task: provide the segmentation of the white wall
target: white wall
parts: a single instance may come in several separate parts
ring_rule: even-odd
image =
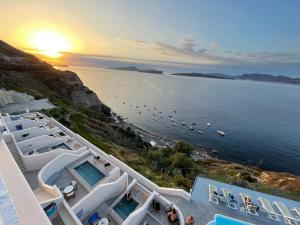
[[[46,186],[50,186],[46,184],[46,182],[51,176],[57,172],[59,172],[68,165],[77,160],[78,160],[83,157],[90,153],[89,151],[86,151],[78,155],[73,153],[66,153],[62,154],[56,158],[51,161],[47,161],[49,162],[42,168],[38,174],[38,179],[40,187],[40,188],[44,188]]]
[[[180,209],[176,205],[172,203],[167,199],[160,194],[158,193],[156,193],[155,198],[155,200],[161,204],[164,208],[170,207],[172,204],[173,206],[177,211],[179,216],[180,222],[181,225],[184,225],[185,224],[184,217]]]
[[[76,214],[82,210],[83,210],[83,214],[82,218],[80,218],[81,221],[100,205],[102,203],[107,200],[115,197],[121,194],[126,188],[127,183],[128,179],[128,175],[125,173],[115,181],[110,183],[102,184],[99,185],[94,189],[87,195],[74,205],[72,208],[75,214]]]
[[[112,164],[115,166],[119,167],[119,168],[127,173],[131,176],[135,178],[142,184],[151,190],[155,191],[159,193],[172,195],[181,197],[187,200],[188,201],[190,201],[191,195],[191,194],[181,189],[169,188],[160,187],[134,170],[113,156],[107,154],[86,140],[80,136],[56,121],[55,119],[51,118],[51,119],[55,125],[59,127],[68,134],[73,137],[77,140],[82,144],[93,150],[98,154],[105,158],[106,159]]]
[[[181,189],[167,188],[160,187],[139,173],[128,166],[124,163],[113,156],[109,154],[108,161],[112,162],[115,166],[119,167],[119,168],[127,173],[131,176],[138,180],[138,182],[146,187],[151,190],[159,193],[172,195],[181,197],[189,201],[191,197],[191,194]]]
[[[52,130],[44,129],[37,127],[30,127],[32,128],[23,129],[25,130],[15,131],[13,134],[17,142],[23,141],[37,137],[43,135],[48,135],[52,133],[54,131]],[[25,137],[23,137],[21,136],[25,134],[29,134]]]
[[[103,158],[107,158],[109,156],[105,152],[101,150],[96,146],[86,140],[79,135],[75,133],[66,127],[55,120],[56,119],[51,118],[51,121],[58,127],[70,136],[74,137],[73,138],[89,148],[94,150],[95,152],[96,153],[103,157]]]
[[[27,152],[25,151],[40,149],[49,146],[54,146],[58,144],[63,142],[66,139],[64,138],[58,138],[46,135],[41,135],[43,136],[40,136],[33,138],[32,139],[19,142],[18,145],[22,153]]]
[[[19,120],[13,121],[7,123],[7,125],[11,133],[12,132],[17,131],[16,126],[17,125],[22,125],[22,128],[25,129],[32,127],[37,127],[42,125],[45,124],[45,120],[44,122],[40,122],[28,119],[23,119]]]
[[[146,215],[148,211],[148,209],[156,193],[157,192],[152,192],[151,194],[142,206],[134,211],[134,212],[130,214],[122,224],[123,225],[139,225],[142,221]]]

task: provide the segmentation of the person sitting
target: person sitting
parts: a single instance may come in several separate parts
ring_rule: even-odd
[[[185,220],[185,225],[193,225],[194,223],[194,221],[193,216],[187,216]]]
[[[259,206],[258,206],[254,204],[253,203],[250,197],[249,196],[245,196],[247,197],[244,197],[244,201],[246,206],[250,206],[254,207],[256,211],[259,211]]]
[[[247,196],[244,198],[244,200],[246,205],[253,205],[252,202],[251,198]]]
[[[233,196],[230,192],[228,195],[228,199],[230,202],[237,203],[237,202],[234,197],[234,194]]]
[[[167,214],[168,220],[172,223],[176,222],[178,219],[178,213],[176,209],[174,208],[170,209],[170,210]]]
[[[126,194],[126,198],[128,202],[132,201],[133,197],[131,193],[132,192],[127,192]]]

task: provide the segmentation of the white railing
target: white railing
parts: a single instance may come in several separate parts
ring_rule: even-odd
[[[113,163],[122,170],[124,171],[134,178],[140,183],[149,189],[153,191],[155,191],[161,194],[173,195],[176,196],[181,197],[187,200],[188,201],[190,201],[191,195],[191,194],[181,189],[169,188],[167,188],[161,187],[151,181],[136,171],[134,170],[118,159],[111,155],[109,155],[108,160],[109,161]]]
[[[161,195],[157,193],[155,197],[155,200],[161,203],[165,208],[173,206],[171,207],[174,207],[177,211],[179,216],[180,224],[183,225],[185,224],[184,217],[180,209],[175,204],[171,202],[167,199]]]

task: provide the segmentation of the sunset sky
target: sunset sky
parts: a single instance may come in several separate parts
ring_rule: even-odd
[[[0,0],[0,38],[16,47],[29,51],[42,50],[50,58],[63,58],[61,52],[74,53],[79,56],[90,57],[105,56],[131,59],[180,63],[189,63],[201,66],[217,68],[217,72],[228,71],[228,68],[239,68],[235,71],[254,72],[285,73],[289,74],[300,73],[300,0],[253,0],[249,1],[229,0],[194,0],[189,1],[169,0],[112,0],[108,1],[96,0],[85,1],[57,0]]]

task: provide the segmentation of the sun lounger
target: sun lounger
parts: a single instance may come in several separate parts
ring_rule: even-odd
[[[286,205],[281,202],[279,202],[275,201],[274,204],[276,205],[280,212],[283,217],[286,224],[294,225],[298,225],[298,220],[291,214],[289,210],[286,206]]]
[[[258,198],[259,203],[260,201],[261,206],[261,210],[267,213],[268,218],[278,221],[280,221],[279,216],[274,210],[271,204],[267,199],[263,198],[259,197],[261,198]]]
[[[222,190],[221,188],[223,196],[222,198],[226,204],[226,206],[232,209],[237,209],[236,202],[237,202],[234,198],[234,197],[231,192],[232,191],[230,191],[226,189],[222,188]]]
[[[216,204],[219,204],[219,197],[217,187],[213,185],[209,184],[209,201]]]
[[[296,213],[300,220],[300,208],[293,208],[292,210],[296,212]]]
[[[250,195],[244,193],[240,193],[239,195],[241,198],[243,202],[244,207],[246,212],[253,215],[258,215],[257,211],[258,207],[259,206],[257,206],[252,203],[252,199]],[[250,203],[248,202],[246,202],[246,198],[250,199]]]

